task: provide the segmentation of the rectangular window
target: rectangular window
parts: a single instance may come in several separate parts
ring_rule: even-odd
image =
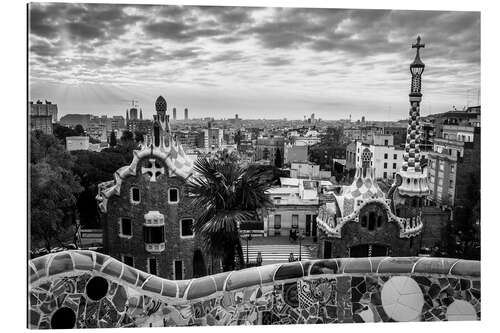
[[[158,262],[156,258],[148,258],[147,261],[147,265],[148,271],[149,273],[154,275],[158,275],[158,266],[157,268]]]
[[[181,222],[181,228],[180,226],[181,232],[181,238],[190,238],[194,236],[194,232],[193,228],[194,220],[190,218],[186,218],[188,219],[181,219],[180,224]]]
[[[444,171],[444,164],[442,163],[439,164],[439,169],[440,171]]]
[[[387,172],[384,172],[383,174],[383,178],[386,179],[387,177]]]
[[[129,218],[121,218],[120,221],[120,236],[128,237],[132,236],[132,230],[131,219]]]
[[[127,255],[122,255],[121,261],[125,264],[129,266],[134,267],[134,260],[133,256]]]
[[[332,242],[328,241],[325,240],[324,243],[323,254],[323,258],[326,259],[332,258]]]
[[[174,188],[170,188],[172,189],[169,189],[168,200],[169,203],[178,203],[179,201],[178,189]]]
[[[146,243],[153,244],[157,244],[164,243],[165,241],[165,232],[164,225],[160,226],[144,226],[143,228],[144,238],[144,242]]]
[[[182,280],[183,278],[183,261],[181,260],[175,260],[174,263],[174,280]]]
[[[140,192],[139,188],[135,187],[132,187],[131,190],[131,201],[134,203],[139,203],[140,201]]]
[[[387,146],[388,146],[388,140],[384,140],[384,145]]]
[[[385,161],[384,165],[384,169],[388,168],[387,167],[387,163]]]
[[[386,152],[384,155],[384,159],[388,159],[388,155]]]
[[[450,165],[450,173],[453,173],[455,170],[455,166],[454,165]]]
[[[394,154],[393,157],[393,159],[397,159],[397,154]]]
[[[274,218],[274,229],[280,229],[281,227],[281,215],[275,215]]]
[[[292,228],[298,228],[298,217],[300,216],[296,215],[292,215]]]
[[[275,203],[276,204],[280,204],[281,202],[281,197],[274,197]]]
[[[397,173],[393,172],[392,175],[393,180],[395,178],[395,174]]]

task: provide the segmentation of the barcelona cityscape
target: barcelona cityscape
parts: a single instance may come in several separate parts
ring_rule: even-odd
[[[28,304],[28,329],[57,329],[241,325],[264,325],[481,320],[481,157],[480,12],[447,11],[53,3],[29,3],[28,8]]]

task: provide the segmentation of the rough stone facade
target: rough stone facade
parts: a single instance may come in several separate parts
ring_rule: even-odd
[[[189,207],[185,188],[185,182],[182,178],[175,176],[161,175],[152,183],[148,178],[139,173],[135,176],[130,176],[122,181],[120,196],[113,196],[109,199],[107,213],[104,214],[104,249],[106,253],[120,260],[122,255],[130,255],[134,257],[134,267],[147,272],[147,258],[154,258],[158,259],[158,275],[165,278],[174,279],[173,269],[175,260],[183,260],[183,278],[193,278],[193,263],[194,251],[200,248],[201,244],[197,237],[191,238],[181,238],[180,221],[184,218],[196,218],[196,212]],[[165,239],[166,249],[160,253],[156,254],[146,251],[144,239],[143,225],[145,220],[144,215],[151,211],[157,211],[165,216]],[[120,218],[130,218],[132,222],[132,235],[130,239],[120,237]],[[179,203],[173,204],[168,202],[168,193],[171,188],[179,189]],[[140,195],[140,203],[131,203],[131,187],[139,188]],[[143,162],[142,160],[139,164],[139,170]]]
[[[341,228],[341,238],[328,237],[326,233],[320,229],[319,236],[318,258],[331,258],[361,256],[414,256],[418,254],[420,240],[420,236],[416,236],[411,238],[400,238],[400,228],[398,224],[388,221],[387,215],[376,203],[366,205],[360,212],[359,217],[360,222],[353,220],[348,222]],[[363,217],[370,214],[372,211],[376,216],[380,216],[380,226],[376,222],[373,230],[369,230],[369,225],[362,223]],[[368,253],[370,245],[373,252]],[[329,243],[325,247],[325,241]]]
[[[99,184],[99,191],[96,197],[104,221],[103,240],[104,252],[139,269],[169,279],[183,279],[207,275],[207,263],[201,248],[201,243],[195,235],[192,227],[199,212],[191,207],[186,188],[187,179],[193,176],[193,163],[185,153],[182,147],[171,135],[166,100],[160,95],[155,103],[157,113],[154,117],[153,126],[153,141],[133,151],[133,159],[130,165],[122,167],[115,172],[113,180]],[[182,219],[192,219],[192,223],[187,223],[182,236]]]

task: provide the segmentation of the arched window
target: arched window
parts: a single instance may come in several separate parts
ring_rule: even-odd
[[[367,227],[367,216],[365,215],[363,215],[361,219],[361,226],[365,228]]]
[[[368,229],[369,231],[373,231],[375,229],[376,221],[376,217],[375,212],[371,212],[369,213],[368,222]]]

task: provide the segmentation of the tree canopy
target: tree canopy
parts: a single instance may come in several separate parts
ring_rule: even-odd
[[[110,147],[115,147],[117,144],[116,132],[113,130],[111,133],[109,141]]]
[[[124,130],[126,131],[123,131],[122,136],[120,138],[121,143],[123,144],[127,144],[129,142],[133,142],[134,138],[134,136],[132,132],[128,130]]]
[[[53,133],[56,138],[62,143],[65,144],[65,141],[66,137],[71,136],[79,136],[78,132],[71,128],[58,124],[54,124],[53,129]]]
[[[223,160],[200,158],[195,162],[194,169],[200,176],[190,178],[187,185],[187,190],[189,194],[191,207],[197,210],[202,209],[194,225],[195,231],[204,237],[205,249],[215,258],[222,259],[224,270],[235,270],[235,256],[239,257],[239,262],[243,262],[243,255],[241,247],[239,232],[239,224],[254,218],[257,210],[271,205],[271,201],[265,191],[271,186],[274,176],[271,169],[266,169],[250,167],[243,167],[227,159]]]
[[[96,198],[99,183],[113,179],[113,174],[121,167],[127,164],[125,155],[119,152],[106,150],[99,152],[85,151],[81,150],[72,153],[76,160],[72,170],[80,179],[80,183],[83,187],[83,191],[80,194],[76,203],[80,216],[81,225],[87,228],[96,228],[100,227],[99,214],[98,214]]]
[[[145,133],[138,131],[137,131],[133,134],[135,134],[135,140],[137,143],[144,142],[145,138]]]
[[[57,140],[53,135],[47,135],[39,131],[32,132],[30,146],[31,150],[30,159],[30,227],[32,244],[42,242],[49,251],[54,243],[61,244],[74,236],[75,227],[74,222],[74,209],[78,194],[83,190],[74,174],[70,171],[74,164],[74,159]]]
[[[278,148],[277,147],[275,154],[275,158],[274,165],[279,168],[283,166],[283,160],[281,154],[281,150]]]

